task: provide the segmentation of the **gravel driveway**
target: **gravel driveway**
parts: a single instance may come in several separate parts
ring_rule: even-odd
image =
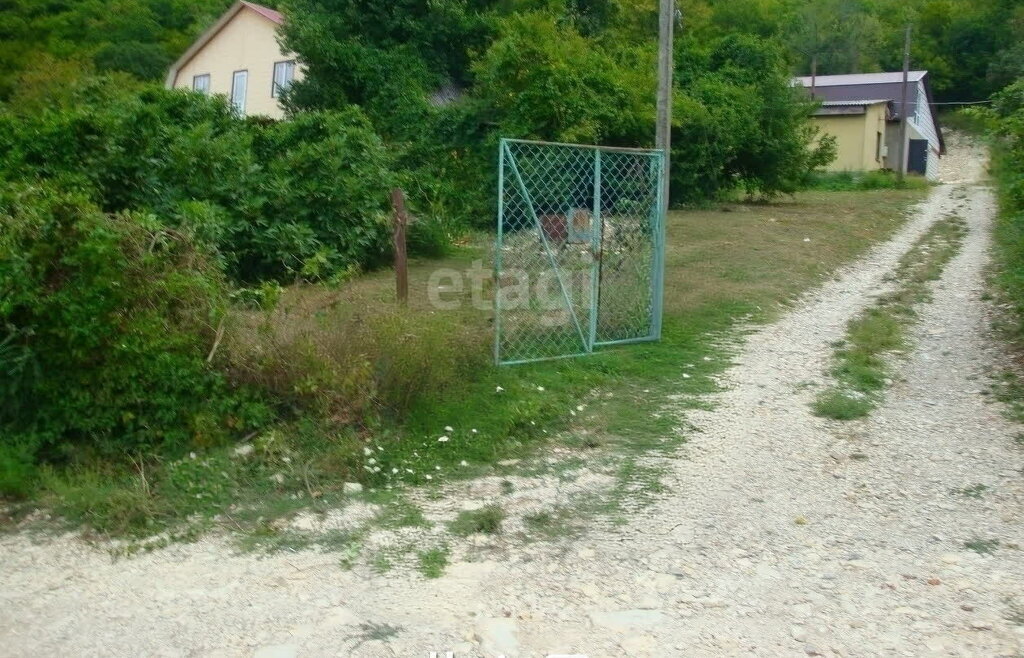
[[[341,570],[330,554],[237,555],[215,538],[118,562],[69,538],[36,542],[26,534],[0,538],[0,655],[74,655],[428,656],[430,651],[454,651],[456,656],[541,656],[560,653],[590,656],[849,655],[1020,655],[1024,638],[1024,452],[1013,440],[1020,432],[981,391],[1002,357],[988,340],[988,310],[981,298],[994,204],[990,190],[971,182],[981,170],[981,154],[969,152],[948,161],[958,182],[937,187],[902,232],[804,300],[782,320],[746,336],[712,411],[690,412],[686,420],[698,429],[673,465],[667,481],[669,493],[623,528],[592,533],[582,543],[511,552],[501,560],[456,563],[437,581],[399,573],[380,576]],[[913,350],[897,368],[899,375],[882,405],[862,422],[842,423],[813,417],[808,407],[848,320],[883,291],[896,261],[934,220],[957,211],[970,223],[962,249],[934,286],[934,301],[922,308]]]

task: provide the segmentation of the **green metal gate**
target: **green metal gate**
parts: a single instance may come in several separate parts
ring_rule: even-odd
[[[498,228],[495,261],[495,359],[500,365],[587,354],[600,346],[660,339],[664,258],[664,221],[660,182],[664,159],[661,151],[577,145],[504,139],[500,143]]]

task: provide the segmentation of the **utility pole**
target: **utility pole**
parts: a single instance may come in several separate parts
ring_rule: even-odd
[[[816,48],[811,59],[811,83],[810,94],[812,99],[816,98],[816,84],[818,56]]]
[[[656,148],[663,150],[664,156],[664,164],[662,174],[662,210],[666,212],[669,204],[669,195],[672,97],[673,61],[673,34],[676,17],[674,0],[659,0],[659,33],[658,78],[656,132]]]
[[[909,23],[906,28],[903,61],[902,84],[902,98],[900,108],[900,117],[898,159],[897,174],[898,180],[903,181],[906,171],[906,141],[908,81],[909,75],[910,57],[911,27]]]
[[[811,85],[810,94],[812,99],[816,98],[816,84],[819,44],[819,25],[818,16],[814,15],[813,27],[811,65]]]

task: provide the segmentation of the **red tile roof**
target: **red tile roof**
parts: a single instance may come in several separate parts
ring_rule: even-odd
[[[284,15],[277,11],[264,6],[243,0],[242,0],[241,4],[255,11],[276,24],[283,24],[284,20]]]

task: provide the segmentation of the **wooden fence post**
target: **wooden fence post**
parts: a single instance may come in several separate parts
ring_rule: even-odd
[[[394,188],[391,193],[391,200],[394,211],[393,230],[394,258],[394,265],[396,277],[396,291],[398,302],[403,305],[408,305],[408,270],[406,240],[406,230],[408,222],[408,217],[405,206],[404,192],[399,188]]]

